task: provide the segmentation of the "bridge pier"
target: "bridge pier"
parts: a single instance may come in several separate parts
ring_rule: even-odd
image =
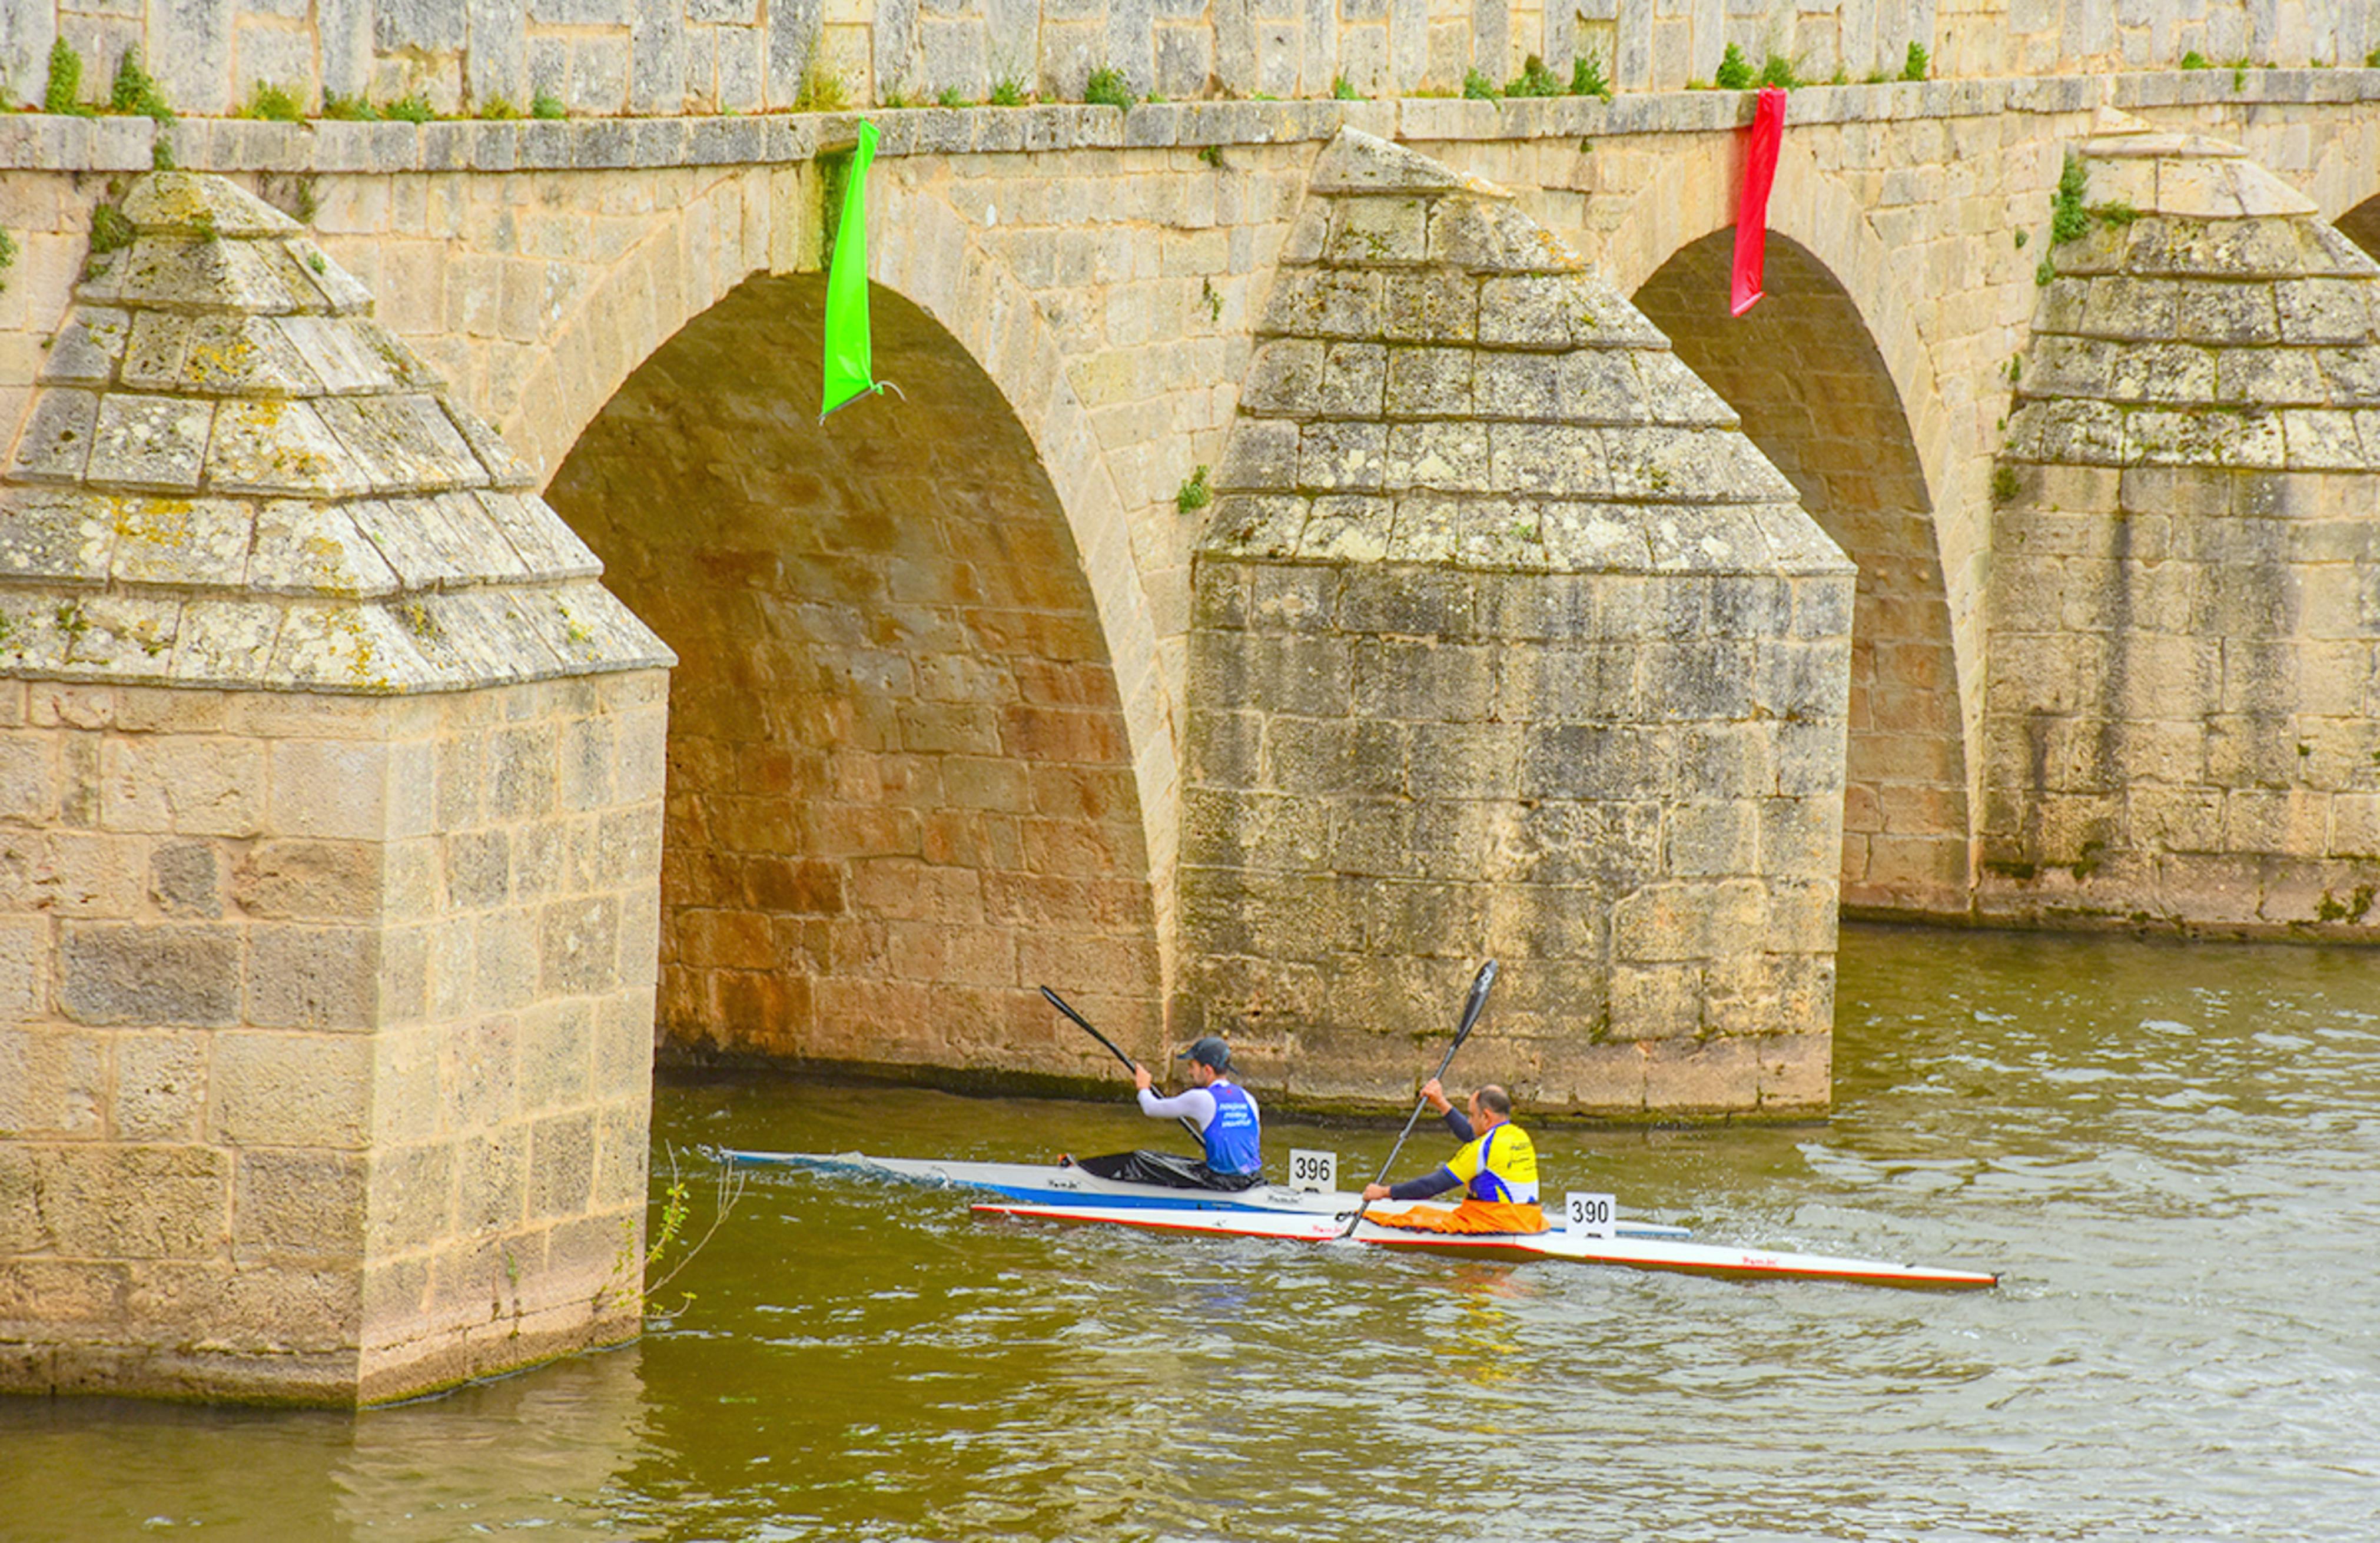
[[[49,354],[15,460],[0,482],[0,1388],[350,1406],[395,1399],[635,1333],[639,1327],[667,650],[595,582],[599,565],[542,503],[502,443],[368,316],[370,298],[283,215],[218,177],[159,173],[135,183],[122,205],[133,240],[94,259]]]
[[[1806,1115],[1826,1106],[1854,570],[1718,400],[1638,311],[1492,186],[1350,128],[1319,159],[1263,320],[1197,563],[1186,757],[1182,1032],[1228,1034],[1257,1083],[1324,1102],[1378,1097],[1384,1040],[1427,1034],[1481,956],[1502,957],[1507,992],[1469,1063],[1537,1106],[1613,1117],[1726,1112]]]

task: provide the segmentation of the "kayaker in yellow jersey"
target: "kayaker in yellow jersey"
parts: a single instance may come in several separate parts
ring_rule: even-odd
[[[1451,1212],[1408,1205],[1401,1210],[1370,1209],[1366,1219],[1383,1225],[1453,1233],[1534,1233],[1547,1230],[1540,1206],[1536,1156],[1529,1136],[1511,1121],[1512,1101],[1505,1088],[1487,1084],[1470,1095],[1468,1114],[1456,1111],[1435,1078],[1420,1090],[1463,1146],[1451,1159],[1427,1176],[1395,1185],[1371,1184],[1362,1192],[1365,1201],[1418,1201],[1462,1187],[1465,1196]]]

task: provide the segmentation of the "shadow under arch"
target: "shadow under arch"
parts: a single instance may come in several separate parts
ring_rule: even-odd
[[[1795,485],[1807,510],[1857,565],[1841,898],[1847,911],[1953,913],[1966,910],[1973,857],[1968,768],[1952,631],[1931,498],[1900,394],[1854,300],[1822,261],[1792,238],[1769,233],[1763,301],[1740,319],[1727,310],[1734,233],[1730,225],[1680,248],[1639,288],[1633,302],[1670,339],[1678,356],[1740,414],[1744,432]]]
[[[876,370],[908,394],[862,399],[820,425],[815,416],[826,287],[821,274],[749,277],[654,351],[589,422],[550,483],[547,498],[606,564],[605,582],[674,648],[663,839],[659,1024],[678,1047],[846,1063],[1079,1075],[1086,1044],[1038,997],[1038,982],[1059,984],[1123,1039],[1152,1043],[1162,1026],[1151,879],[1128,739],[1106,641],[1064,510],[1027,435],[997,386],[942,325],[892,289],[871,286]]]
[[[2342,213],[2333,223],[2337,228],[2367,255],[2380,262],[2380,195],[2376,195]]]

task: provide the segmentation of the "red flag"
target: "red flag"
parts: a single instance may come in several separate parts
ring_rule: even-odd
[[[1772,87],[1760,90],[1754,124],[1749,128],[1743,182],[1738,217],[1731,276],[1731,314],[1740,317],[1763,298],[1767,206],[1778,160],[1788,95],[1786,90]]]

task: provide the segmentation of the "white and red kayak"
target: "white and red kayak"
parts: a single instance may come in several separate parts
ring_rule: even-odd
[[[857,1152],[833,1154],[708,1148],[716,1160],[742,1166],[795,1169],[842,1178],[863,1178],[988,1190],[1019,1204],[1069,1209],[1082,1208],[1196,1214],[1258,1213],[1341,1229],[1354,1216],[1362,1200],[1358,1194],[1329,1188],[1312,1190],[1268,1183],[1235,1191],[1186,1189],[1101,1178],[1075,1166],[870,1157]],[[1682,1240],[1692,1235],[1689,1228],[1633,1217],[1618,1217],[1614,1228],[1622,1236]]]
[[[1554,1260],[1749,1280],[1822,1280],[1912,1289],[1960,1290],[1990,1288],[1999,1283],[1997,1274],[1818,1255],[1621,1235],[1597,1237],[1558,1229],[1536,1233],[1452,1233],[1388,1226],[1366,1221],[1357,1223],[1350,1241],[1355,1244],[1512,1261]],[[1184,1211],[1094,1204],[1023,1202],[1012,1199],[974,1205],[978,1213],[1064,1221],[1116,1224],[1158,1231],[1324,1243],[1335,1241],[1344,1228],[1344,1217],[1252,1211]],[[1420,1207],[1451,1209],[1451,1205],[1421,1201]]]

